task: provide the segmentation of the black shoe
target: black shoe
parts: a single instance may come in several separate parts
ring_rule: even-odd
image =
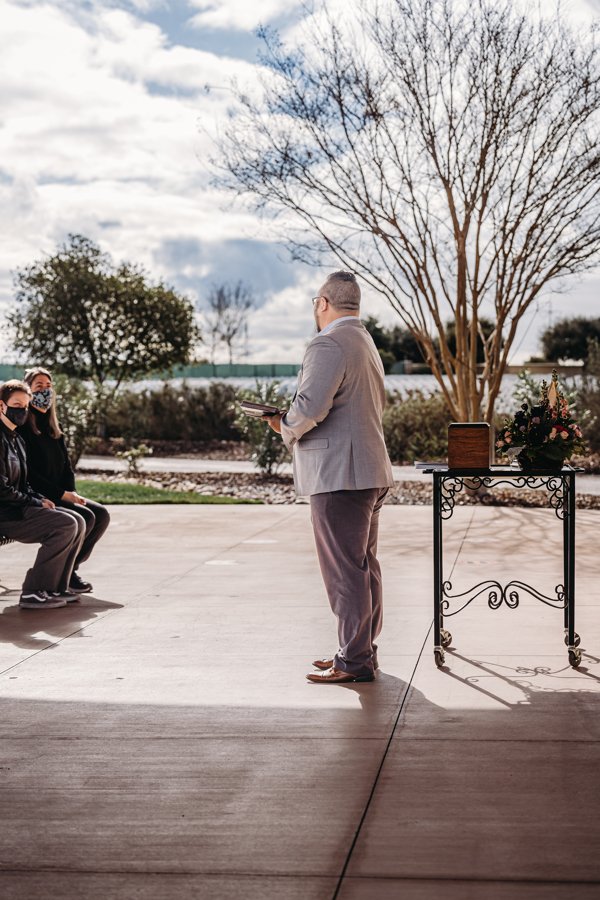
[[[29,609],[49,609],[66,606],[66,599],[61,596],[59,597],[53,596],[44,591],[34,591],[21,594],[19,604],[20,608]]]
[[[70,581],[68,589],[70,591],[77,594],[87,593],[92,591],[93,587],[91,583],[87,582],[80,577],[77,572],[73,572]]]
[[[79,602],[79,595],[70,590],[63,590],[65,591],[50,592],[50,597],[59,597],[64,599],[67,604],[77,602]]]

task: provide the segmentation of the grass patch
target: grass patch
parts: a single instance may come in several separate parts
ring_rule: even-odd
[[[89,499],[106,505],[117,504],[254,504],[261,502],[256,500],[246,500],[223,496],[201,495],[192,491],[180,492],[135,484],[78,479],[77,490],[83,496]]]

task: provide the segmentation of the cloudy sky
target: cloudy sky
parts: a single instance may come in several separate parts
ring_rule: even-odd
[[[296,263],[262,230],[260,221],[211,188],[207,160],[212,151],[210,138],[224,118],[231,96],[227,88],[232,76],[249,85],[256,77],[258,41],[254,33],[257,26],[268,24],[287,34],[304,14],[302,0],[43,0],[0,0],[0,312],[12,301],[12,270],[53,251],[69,232],[80,232],[95,240],[116,258],[142,263],[150,273],[182,290],[201,308],[211,283],[242,278],[253,286],[260,308],[252,317],[249,346],[251,361],[299,361],[311,330],[311,300],[323,273]],[[566,294],[545,298],[524,323],[514,360],[518,362],[536,350],[538,332],[565,314],[598,315],[600,276],[594,275],[571,284]],[[563,4],[575,24],[588,29],[599,8],[599,0],[573,0]],[[366,294],[365,308],[386,323],[394,323],[394,314],[375,294]],[[4,342],[0,353],[7,360],[10,354]]]

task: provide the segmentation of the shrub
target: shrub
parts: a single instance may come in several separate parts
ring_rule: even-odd
[[[213,440],[241,440],[241,435],[235,424],[235,402],[238,393],[234,387],[221,382],[211,383],[207,388],[192,388],[185,382],[178,388],[166,382],[159,390],[136,392],[128,390],[118,395],[107,412],[108,437],[122,437],[129,443],[147,440],[154,441],[171,440],[203,442]]]
[[[140,463],[144,457],[152,454],[152,449],[144,444],[140,444],[115,454],[117,458],[123,460],[127,466],[127,475],[130,477],[136,477],[140,475]]]
[[[592,452],[600,452],[600,341],[591,338],[588,345],[588,354],[585,373],[577,393],[577,408],[579,412],[585,440]]]
[[[53,377],[54,388],[56,392],[57,413],[69,452],[72,465],[76,465],[84,449],[86,438],[93,432],[96,415],[96,406],[94,396],[80,380],[58,374]]]
[[[260,470],[265,474],[272,474],[285,461],[289,460],[289,454],[280,436],[270,428],[264,420],[250,417],[241,412],[237,412],[236,424],[252,447],[252,459]],[[245,399],[253,402],[266,404],[282,408],[289,405],[289,398],[283,393],[279,382],[257,382],[255,390],[246,390],[241,393],[239,399]]]
[[[419,390],[410,390],[404,395],[392,394],[388,395],[388,403],[383,418],[384,435],[391,461],[398,464],[411,463],[418,459],[427,460],[445,459],[447,455],[447,428],[451,418],[442,395],[438,393],[429,395]]]

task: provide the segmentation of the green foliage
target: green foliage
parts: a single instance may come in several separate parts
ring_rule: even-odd
[[[478,320],[479,332],[478,330],[476,351],[477,357],[477,362],[482,364],[485,360],[485,353],[481,332],[486,340],[492,335],[495,329],[495,325],[492,321],[480,316]],[[457,351],[456,334],[456,320],[451,320],[445,325],[446,338],[451,355],[456,355]],[[465,328],[469,328],[468,322]]]
[[[423,355],[418,343],[409,330],[398,326],[391,328],[384,328],[374,317],[370,316],[363,320],[365,326],[371,335],[376,346],[379,351],[385,366],[391,367],[394,361],[407,360],[419,363],[423,363]]]
[[[91,241],[80,235],[71,235],[55,254],[18,271],[16,275],[16,306],[7,316],[15,348],[31,358],[43,360],[49,368],[73,377],[91,380],[100,389],[108,379],[114,381],[113,393],[123,380],[133,380],[148,373],[162,371],[189,360],[198,337],[192,304],[161,283],[152,286],[141,269],[129,263],[114,265],[110,257]]]
[[[445,459],[447,455],[447,430],[450,418],[443,396],[438,393],[429,395],[419,390],[411,390],[402,397],[396,394],[388,395],[388,404],[383,415],[383,426],[386,443],[391,460],[397,464],[412,463],[417,460],[434,460]]]
[[[594,452],[600,452],[600,339],[591,339],[588,346],[586,369],[577,393],[577,401],[578,407],[581,411],[581,419],[585,413],[586,419],[584,427],[586,439],[590,448]]]
[[[182,492],[136,484],[87,480],[78,480],[78,489],[82,495],[91,500],[105,504],[225,504],[255,504],[261,502],[252,500],[240,500],[230,497],[210,495],[202,495],[193,491]]]
[[[386,374],[390,371],[395,361],[408,360],[415,363],[423,363],[424,357],[419,344],[409,330],[398,326],[391,328],[386,328],[371,316],[362,321],[371,335],[383,361]],[[456,355],[456,323],[454,319],[445,324],[445,337],[451,354]],[[479,326],[486,340],[493,333],[495,326],[493,322],[484,318],[479,318]],[[485,358],[483,340],[479,333],[477,340],[477,362],[483,362]],[[435,338],[434,346],[439,357],[439,339]]]
[[[159,390],[135,392],[130,390],[121,392],[107,410],[107,437],[122,437],[129,442],[152,440],[208,441],[213,440],[240,440],[240,434],[234,424],[235,416],[234,404],[237,394],[232,386],[219,382],[211,383],[207,388],[193,388],[184,382],[180,388],[166,382]]]
[[[576,317],[559,321],[545,331],[541,337],[542,348],[546,359],[557,362],[566,360],[587,361],[590,340],[600,341],[600,318],[592,318]]]
[[[57,414],[64,435],[72,465],[76,465],[84,449],[85,441],[93,429],[96,416],[94,396],[81,381],[60,374],[53,377],[54,388],[56,392]]]
[[[241,412],[237,412],[236,425],[250,444],[252,448],[252,459],[262,472],[269,475],[276,471],[282,463],[289,460],[289,455],[280,435],[274,432],[264,420],[250,417]],[[256,382],[256,389],[243,391],[239,396],[240,400],[245,399],[253,402],[267,404],[281,408],[285,408],[289,403],[289,399],[281,391],[280,382],[265,382]]]
[[[392,367],[396,361],[396,357],[390,351],[379,348],[378,351],[380,357],[386,374],[390,373]]]
[[[116,457],[126,462],[127,466],[127,476],[134,477],[140,474],[139,464],[144,457],[152,454],[152,449],[144,444],[140,444],[116,453]]]
[[[524,369],[518,375],[513,391],[513,397],[516,403],[520,405],[527,403],[530,407],[539,399],[541,387],[539,379],[533,376],[528,369]],[[562,386],[562,393],[569,405],[574,407],[576,403],[578,392],[576,385],[573,383],[564,382]]]

